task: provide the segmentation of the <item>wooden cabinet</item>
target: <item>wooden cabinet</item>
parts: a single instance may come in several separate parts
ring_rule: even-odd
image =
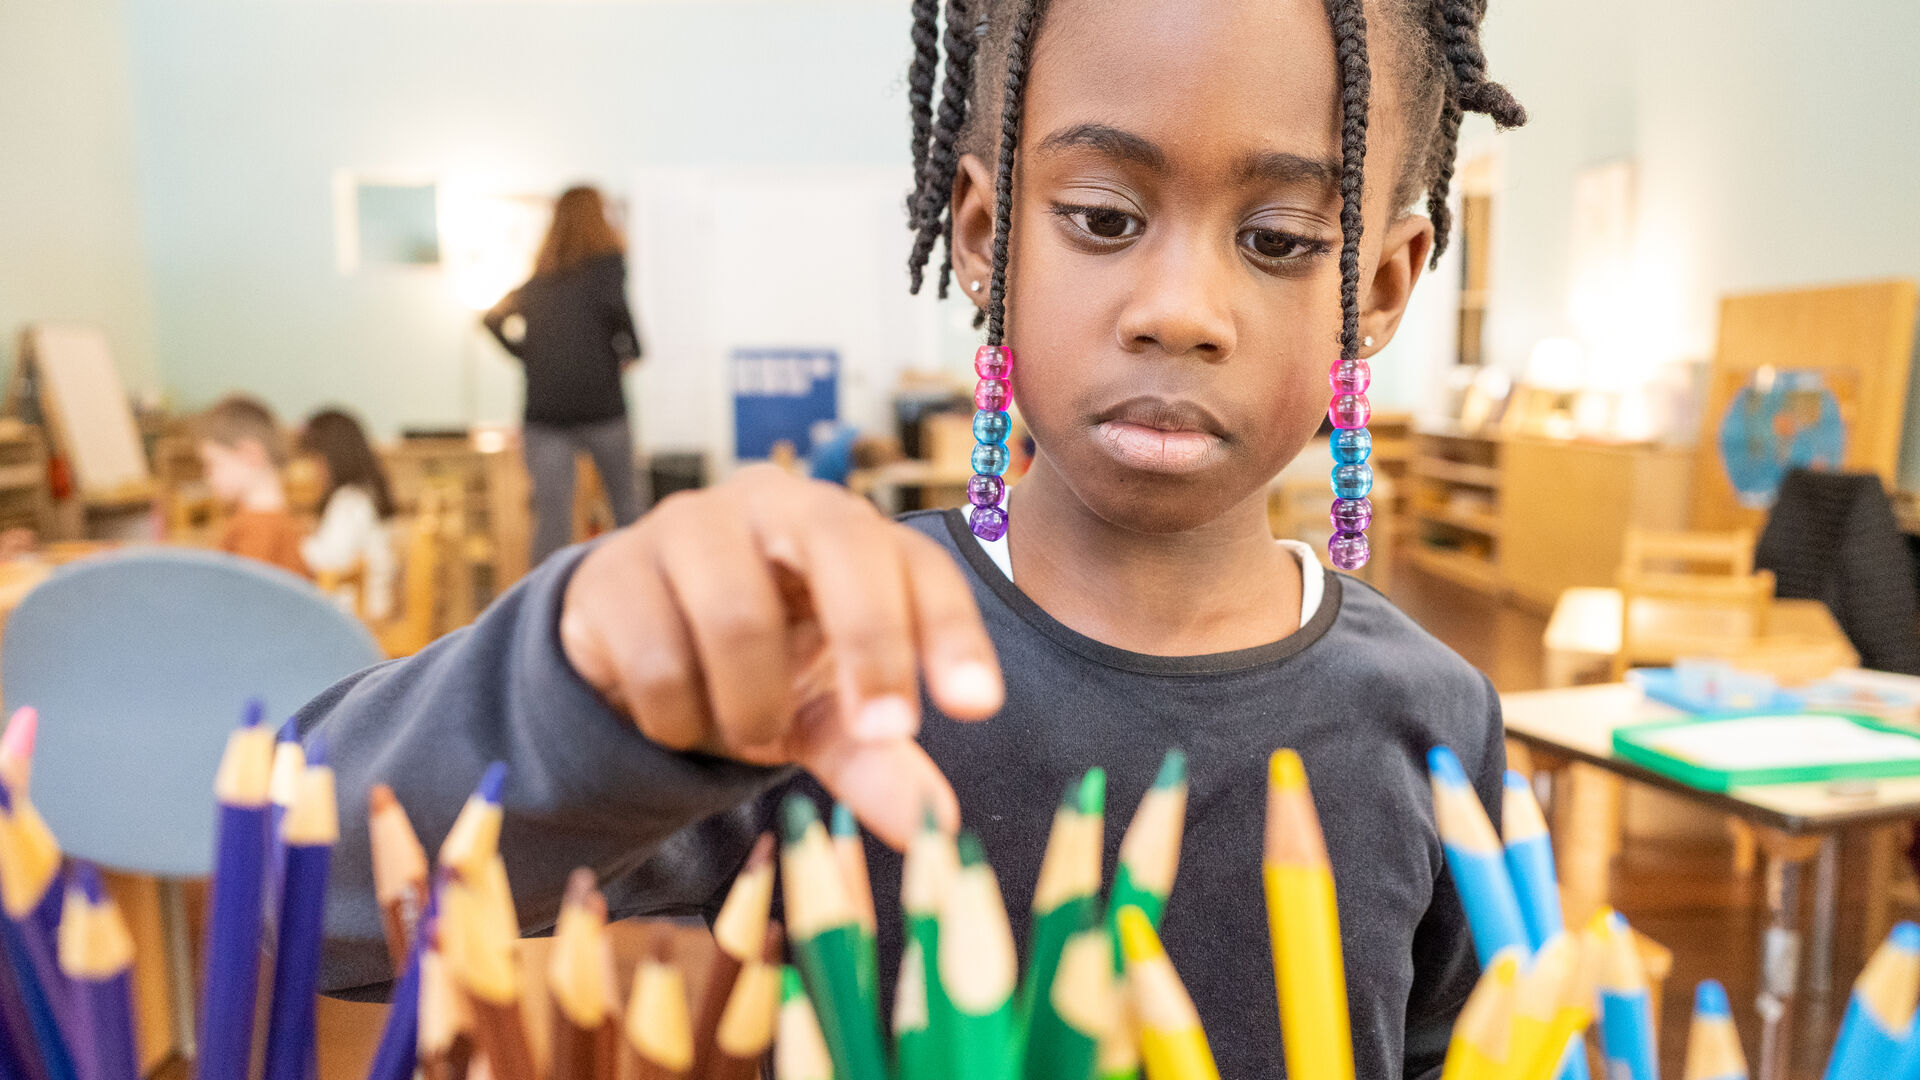
[[[1513,598],[1540,608],[1551,608],[1566,587],[1612,585],[1621,557],[1624,534],[1629,527],[1678,529],[1686,527],[1689,450],[1645,445],[1616,445],[1513,438],[1503,445],[1501,520],[1502,529],[1501,576]]]

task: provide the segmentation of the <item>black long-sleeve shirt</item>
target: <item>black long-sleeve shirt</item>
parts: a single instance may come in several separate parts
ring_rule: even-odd
[[[626,297],[624,256],[616,253],[592,258],[559,273],[536,276],[501,300],[482,321],[507,350],[523,361],[526,378],[524,419],[531,424],[566,425],[598,422],[626,415],[620,376],[624,366],[643,354]],[[515,315],[523,321],[524,331],[516,338],[507,334],[507,321]]]
[[[1319,608],[1295,634],[1265,646],[1220,655],[1168,658],[1125,652],[1078,634],[1044,613],[992,564],[955,511],[914,514],[905,520],[946,546],[966,571],[1007,675],[1007,705],[995,719],[977,725],[946,722],[929,703],[921,740],[958,792],[964,822],[980,835],[997,871],[1017,938],[1024,940],[1034,887],[1059,794],[1090,765],[1105,765],[1110,780],[1104,869],[1110,882],[1125,825],[1170,745],[1188,751],[1192,786],[1179,870],[1163,926],[1163,940],[1195,999],[1224,1077],[1270,1080],[1284,1076],[1261,873],[1267,755],[1279,745],[1299,749],[1308,768],[1336,879],[1358,1076],[1370,1079],[1438,1077],[1450,1029],[1477,973],[1468,928],[1436,834],[1424,755],[1436,743],[1455,748],[1497,824],[1504,757],[1497,698],[1485,679],[1364,584],[1330,573]],[[583,548],[552,557],[478,620],[412,658],[372,668],[337,685],[300,713],[302,732],[324,734],[339,779],[342,826],[329,893],[323,989],[347,996],[380,996],[391,974],[371,878],[364,806],[371,783],[391,783],[433,851],[489,760],[510,763],[502,847],[525,930],[550,930],[571,868],[586,864],[600,874],[614,915],[715,913],[755,834],[770,824],[778,798],[796,785],[817,792],[809,777],[663,750],[603,703],[567,664],[557,636],[561,598]],[[901,940],[898,855],[868,843],[887,994],[898,965]]]

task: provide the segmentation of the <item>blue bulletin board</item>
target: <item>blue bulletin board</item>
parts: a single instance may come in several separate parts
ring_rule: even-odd
[[[783,347],[779,348],[736,348],[730,355],[730,373],[734,399],[735,457],[743,461],[769,458],[775,442],[789,440],[801,454],[809,449],[813,425],[821,421],[837,421],[839,357],[836,349]]]

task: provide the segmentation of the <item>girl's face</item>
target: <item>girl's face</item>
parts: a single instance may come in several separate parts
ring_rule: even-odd
[[[1212,522],[1260,490],[1306,443],[1327,409],[1327,369],[1340,353],[1339,95],[1331,30],[1321,0],[1055,0],[1036,46],[1025,97],[1009,274],[1008,343],[1016,350],[1015,397],[1041,452],[1035,467],[1052,470],[1101,518],[1136,531],[1177,532]],[[1391,336],[1430,244],[1431,227],[1422,216],[1391,221],[1385,202],[1400,165],[1402,134],[1382,42],[1376,39],[1361,284],[1361,333],[1375,339],[1368,356]],[[993,170],[970,155],[955,185],[956,274],[984,304],[992,233]],[[983,68],[977,77],[1000,82],[1004,73]]]

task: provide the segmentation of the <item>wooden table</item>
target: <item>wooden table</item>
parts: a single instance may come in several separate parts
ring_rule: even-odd
[[[1609,661],[1621,649],[1622,595],[1618,589],[1579,587],[1565,590],[1556,604],[1544,637],[1547,684],[1552,687],[1572,686],[1582,671]],[[1761,669],[1776,670],[1782,665],[1813,678],[1837,667],[1854,667],[1859,659],[1829,609],[1818,600],[1775,599],[1769,609],[1765,634],[1737,651],[1751,655]],[[1725,644],[1739,633],[1715,618],[1719,613],[1645,597],[1635,603],[1636,640],[1669,643],[1674,658],[1692,655],[1727,657]],[[1789,671],[1777,671],[1784,679]]]
[[[1762,990],[1757,1005],[1764,1026],[1756,1080],[1784,1080],[1789,1059],[1789,1015],[1798,986],[1800,946],[1799,899],[1806,867],[1812,862],[1815,876],[1809,962],[1809,997],[1824,999],[1831,991],[1839,837],[1848,831],[1920,817],[1920,777],[1841,785],[1803,783],[1742,787],[1722,793],[1705,791],[1614,756],[1611,737],[1616,728],[1677,718],[1681,712],[1645,698],[1632,685],[1613,684],[1502,694],[1507,737],[1548,759],[1592,766],[1622,778],[1655,787],[1754,825],[1767,858],[1768,923],[1761,940]],[[1565,847],[1567,870],[1575,875],[1592,872],[1579,864],[1591,855],[1576,844]],[[1920,690],[1920,679],[1865,672],[1856,675],[1885,686],[1890,679]],[[1893,851],[1881,850],[1873,858],[1876,878],[1884,876]],[[1879,881],[1874,909],[1884,910],[1885,882]],[[1824,1009],[1808,1008],[1805,1019],[1816,1024]],[[1600,851],[1602,877],[1607,852]]]

